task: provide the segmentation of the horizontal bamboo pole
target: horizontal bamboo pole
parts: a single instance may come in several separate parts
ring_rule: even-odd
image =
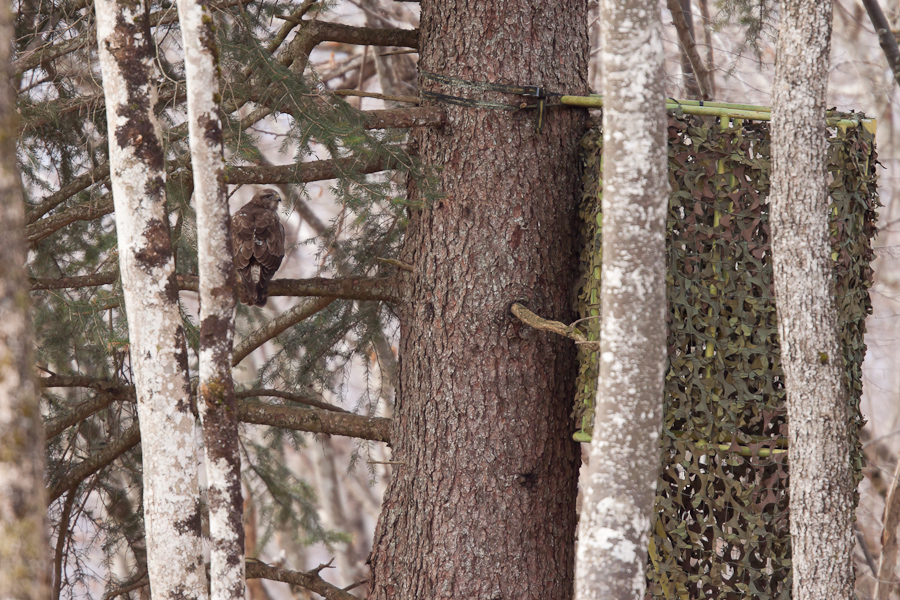
[[[670,98],[666,99],[667,104],[671,104],[685,106],[701,106],[741,110],[745,110],[757,112],[771,112],[771,107],[759,105],[732,103],[727,103],[707,101],[689,100],[681,100]],[[588,97],[597,98],[603,98],[598,94],[592,94]]]
[[[672,111],[680,109],[683,113],[717,117],[765,121],[771,121],[771,108],[753,105],[706,102],[701,106],[699,102],[690,100],[679,101],[666,99],[666,109]],[[600,95],[582,96],[575,96],[565,95],[560,98],[560,104],[590,108],[603,108],[603,99]],[[846,118],[827,118],[827,125],[831,127],[857,127],[862,123],[869,131],[873,130],[874,119]]]

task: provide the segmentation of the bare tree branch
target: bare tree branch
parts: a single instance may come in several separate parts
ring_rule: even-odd
[[[708,6],[708,0],[699,0],[699,3],[703,25],[704,43],[707,47],[706,65],[709,72],[709,92],[711,97],[716,98],[715,63],[714,52],[711,33],[711,19]]]
[[[399,286],[397,280],[391,277],[368,278],[364,277],[349,277],[343,278],[276,279],[270,282],[269,296],[318,297],[326,297],[373,301],[395,302],[398,298]],[[180,290],[197,291],[197,275],[178,275]]]
[[[384,100],[392,102],[400,102],[412,104],[419,104],[419,99],[417,96],[395,95],[382,94],[369,92],[365,92],[353,89],[339,89],[332,91],[336,96],[366,97]]]
[[[389,29],[357,27],[315,20],[316,21],[301,21],[303,27],[299,30],[280,59],[283,65],[290,67],[296,74],[305,70],[310,52],[322,41],[331,41],[348,44],[382,46],[395,46],[417,48],[419,31],[415,29]]]
[[[302,162],[289,165],[267,166],[234,166],[227,170],[227,183],[236,185],[249,184],[281,184],[302,183],[321,180],[334,179],[344,172],[352,172],[368,174],[380,171],[393,169],[399,166],[390,160],[382,157],[374,157],[363,163],[358,157],[348,157],[343,159]]]
[[[591,349],[599,350],[600,344],[598,341],[589,341],[582,332],[577,329],[574,325],[567,325],[557,321],[547,320],[532,312],[523,305],[519,303],[514,303],[510,309],[511,313],[518,319],[525,324],[535,329],[552,333],[574,340],[577,343],[585,346]]]
[[[278,279],[271,281],[270,296],[313,297],[329,297],[371,301],[397,302],[399,295],[399,283],[394,277],[349,277],[341,278]],[[92,287],[114,284],[118,279],[118,273],[110,271],[93,275],[55,278],[31,278],[32,291]],[[198,276],[193,274],[179,274],[177,278],[180,291],[198,291]],[[44,381],[59,381],[51,378]],[[44,387],[54,387],[49,384]]]
[[[87,405],[99,406],[98,411],[110,403],[118,401],[134,402],[135,387],[109,380],[93,378],[80,376],[53,376],[40,379],[44,388],[59,387],[81,387],[93,389],[99,392],[98,396],[111,396],[110,402],[101,406],[99,401],[94,405],[92,400],[81,404],[73,410],[73,414],[51,420],[45,426],[48,432],[48,439],[60,432],[50,433],[53,423],[62,423],[62,419],[66,419],[69,423],[66,427],[93,414],[87,412]],[[360,416],[349,412],[342,408],[326,402],[320,395],[310,389],[299,389],[293,392],[256,388],[235,392],[236,397],[242,399],[264,397],[275,397],[312,407],[313,409],[285,406],[285,408],[294,408],[305,411],[320,409],[316,412],[327,412],[355,417]],[[346,430],[345,421],[332,421],[324,418],[317,421],[305,418],[295,422],[288,428],[320,433],[332,433],[338,435],[350,435],[341,431]],[[253,402],[244,402],[245,405],[257,405],[265,407],[276,406]],[[301,429],[304,422],[310,422],[315,429]],[[371,417],[362,417],[365,421],[359,421],[360,426],[370,423]],[[331,429],[323,431],[322,427],[336,427],[344,429]],[[351,418],[350,423],[356,423]],[[390,419],[383,419],[377,423]]]
[[[303,587],[316,593],[329,600],[359,600],[354,596],[323,580],[318,574],[325,565],[315,570],[306,573],[278,568],[252,559],[246,563],[246,575],[247,579],[256,578],[282,582]]]
[[[364,278],[346,277],[348,278],[316,278],[292,280],[288,279],[277,279],[272,281],[270,285],[270,295],[293,296],[312,296],[341,298],[372,301],[396,302],[399,297],[399,281],[392,277]]]
[[[346,436],[375,441],[390,442],[390,419],[308,408],[266,404],[261,402],[241,400],[236,403],[236,415],[241,422],[265,425],[306,432]]]
[[[111,591],[104,595],[103,600],[111,600],[114,598],[121,596],[130,592],[150,585],[149,577],[145,573],[140,575],[134,580],[131,582],[127,583],[120,587]]]
[[[53,278],[29,278],[32,291],[45,290],[91,287],[114,284],[118,279],[119,275],[118,271],[106,271],[108,272],[98,273],[93,275]]]

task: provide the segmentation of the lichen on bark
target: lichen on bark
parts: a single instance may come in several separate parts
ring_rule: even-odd
[[[98,46],[110,137],[110,178],[115,208],[120,270],[129,330],[129,346],[137,399],[141,434],[148,569],[154,598],[206,598],[207,590],[200,540],[197,465],[194,447],[194,417],[190,410],[190,389],[184,333],[174,288],[175,268],[167,224],[164,161],[159,124],[153,111],[157,95],[152,80],[155,56],[146,3],[126,0],[96,0]]]
[[[604,45],[601,56],[604,90],[602,231],[601,336],[599,378],[589,463],[583,475],[583,502],[576,563],[575,599],[640,600],[644,595],[648,544],[658,468],[666,348],[665,253],[665,221],[667,204],[666,115],[664,110],[662,29],[659,6],[633,0],[601,0],[600,9]]]
[[[781,4],[773,98],[771,135],[772,153],[771,193],[773,273],[782,361],[785,373],[789,429],[790,517],[794,600],[849,599],[854,597],[853,545],[854,481],[851,469],[846,387],[833,287],[828,215],[830,203],[827,190],[825,117],[833,3],[813,0],[786,0]]]
[[[200,313],[199,378],[200,399],[198,406],[203,425],[210,518],[211,564],[211,596],[218,600],[243,600],[245,593],[243,506],[234,387],[231,373],[233,349],[236,278],[231,253],[232,247],[226,183],[222,127],[219,102],[219,65],[212,17],[204,0],[177,0],[185,54],[188,121],[197,223]]]

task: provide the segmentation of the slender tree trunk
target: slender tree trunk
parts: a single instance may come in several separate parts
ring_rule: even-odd
[[[886,495],[882,523],[883,530],[881,536],[882,550],[877,569],[875,580],[874,600],[889,600],[891,592],[895,585],[898,557],[900,557],[900,463],[898,463]]]
[[[711,24],[711,18],[708,6],[708,0],[699,0],[699,4],[702,21],[702,27],[704,35],[704,43],[707,49],[706,60],[706,65],[709,75],[709,92],[711,99],[716,97],[715,63],[714,51],[712,43]]]
[[[418,141],[423,163],[439,167],[437,198],[413,184],[410,191],[414,206],[401,259],[416,267],[407,277],[409,303],[401,307],[400,378],[391,439],[396,465],[376,531],[368,598],[399,600],[452,598],[565,599],[571,597],[574,557],[575,506],[578,447],[571,441],[574,351],[569,341],[530,329],[511,317],[509,307],[518,300],[543,316],[570,321],[575,245],[576,148],[584,113],[561,107],[547,113],[542,133],[535,132],[536,111],[506,111],[446,104],[447,126],[421,133]],[[585,93],[587,57],[586,2],[529,0],[487,1],[447,0],[422,3],[420,46],[422,70],[467,81],[539,85],[556,92]],[[523,97],[446,84],[420,77],[418,89],[494,102],[521,104]]]
[[[688,98],[701,98],[701,93],[694,70],[686,50],[682,46],[680,49],[680,60],[682,72],[684,79],[684,85],[685,93]],[[691,7],[691,0],[677,0],[675,10],[680,10],[682,17],[686,34],[692,40],[696,40]],[[676,18],[673,13],[673,20]]]
[[[782,358],[785,370],[789,427],[790,501],[794,600],[849,599],[853,597],[853,484],[849,455],[847,400],[832,279],[828,222],[829,197],[827,192],[825,116],[833,2],[813,0],[785,0],[781,5],[772,117],[772,182],[771,187],[774,281]]]
[[[638,0],[602,0],[604,107],[603,120],[603,249],[601,361],[595,419],[579,529],[575,599],[638,600],[644,597],[647,550],[657,478],[666,355],[665,226],[667,199],[666,118],[663,100],[664,57],[661,38],[661,13]]]
[[[0,257],[0,401],[0,599],[40,600],[49,596],[49,570],[50,558],[46,529],[46,502],[44,479],[44,436],[41,421],[40,396],[33,372],[33,340],[29,310],[29,285],[25,269],[24,208],[21,181],[16,164],[16,144],[18,129],[15,91],[9,70],[13,39],[13,20],[9,4],[0,1]]]
[[[243,506],[234,388],[232,374],[236,278],[233,264],[229,208],[224,174],[223,137],[219,104],[219,69],[213,24],[206,0],[178,0],[178,9],[184,47],[189,133],[197,222],[200,325],[198,407],[203,425],[210,517],[211,559],[210,569],[211,597],[216,600],[243,600],[245,593]]]
[[[190,389],[183,328],[177,304],[178,293],[166,211],[164,158],[158,123],[153,111],[157,94],[151,78],[155,57],[146,4],[122,0],[96,0],[97,31],[107,113],[110,150],[110,175],[115,207],[120,269],[128,322],[131,364],[134,374],[141,434],[144,483],[144,505],[149,573],[154,599],[206,598],[206,578],[201,554],[199,497],[194,446],[195,421],[190,408]]]

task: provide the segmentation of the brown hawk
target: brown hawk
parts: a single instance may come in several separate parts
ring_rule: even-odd
[[[239,297],[242,302],[250,305],[263,306],[267,303],[269,282],[279,267],[284,257],[284,228],[279,219],[276,209],[281,199],[277,191],[269,188],[259,192],[232,217],[232,226],[234,265],[240,279],[239,286]]]

